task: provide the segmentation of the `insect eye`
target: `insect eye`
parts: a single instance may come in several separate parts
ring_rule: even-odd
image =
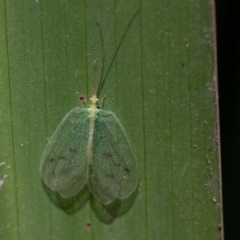
[[[81,103],[85,106],[86,106],[85,96],[84,98],[84,96],[80,96],[79,99]]]

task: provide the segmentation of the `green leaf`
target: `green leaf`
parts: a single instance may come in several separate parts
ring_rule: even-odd
[[[152,239],[221,239],[221,232],[219,228],[221,221],[220,167],[218,139],[218,111],[215,72],[213,7],[210,1],[203,0],[195,1],[159,1],[155,0],[147,1],[127,0],[115,1],[106,0],[92,1],[63,0],[55,1],[32,0],[20,1],[12,0],[6,1],[0,0],[0,177],[0,239],[14,239]],[[106,58],[104,64],[105,73],[131,18],[140,8],[141,10],[129,29],[109,73],[100,98],[107,97],[104,102],[104,109],[113,111],[120,121],[128,137],[138,164],[140,175],[138,191],[130,199],[104,207],[90,197],[86,188],[80,197],[64,200],[46,189],[42,184],[39,171],[40,159],[47,142],[62,119],[70,110],[79,105],[79,96],[84,95],[87,101],[92,94],[101,43],[96,23],[100,25],[103,34]]]

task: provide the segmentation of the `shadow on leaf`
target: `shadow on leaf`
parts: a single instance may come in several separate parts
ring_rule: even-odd
[[[57,207],[61,209],[68,214],[72,214],[76,212],[83,207],[83,206],[89,198],[89,192],[87,186],[86,186],[79,192],[75,195],[69,198],[64,198],[61,196],[60,196],[58,192],[52,190],[45,185],[43,181],[42,180],[42,184],[47,194],[50,199]]]
[[[100,220],[105,223],[109,224],[113,222],[115,218],[116,218],[123,215],[128,212],[128,211],[133,204],[136,198],[137,193],[137,189],[136,189],[133,194],[131,194],[128,198],[122,199],[116,199],[109,204],[105,205],[101,203],[96,199],[92,196],[91,197],[91,204],[92,208]]]
[[[137,189],[127,198],[120,200],[121,199],[116,199],[109,204],[105,205],[101,203],[91,195],[91,204],[92,208],[99,219],[101,221],[108,224],[113,223],[114,219],[126,213],[130,208],[134,202],[137,194]],[[75,195],[69,198],[64,198],[60,196],[58,192],[52,190],[45,185],[42,180],[42,184],[47,194],[50,199],[57,207],[63,211],[68,214],[73,214],[82,208],[89,198],[90,197],[90,193],[87,185],[79,192]]]

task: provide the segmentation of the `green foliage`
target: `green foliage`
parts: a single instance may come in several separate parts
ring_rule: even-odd
[[[0,238],[4,240],[13,239],[140,239],[202,239],[206,240],[221,239],[221,233],[218,226],[221,222],[221,209],[217,101],[213,34],[212,9],[210,1],[203,0],[195,1],[164,1],[152,0],[113,1],[107,0],[91,1],[63,0],[56,1],[32,0],[21,1],[13,0],[0,0],[0,169]],[[127,134],[139,167],[140,177],[138,190],[131,203],[131,207],[127,208],[123,202],[103,208],[86,194],[86,198],[71,199],[77,206],[64,202],[55,195],[46,191],[41,182],[39,170],[40,158],[49,138],[65,115],[79,104],[78,97],[83,94],[88,100],[92,93],[100,46],[99,33],[95,23],[101,24],[105,46],[105,72],[131,18],[140,7],[141,11],[130,27],[106,80],[100,99],[106,96],[103,109],[112,111],[117,115]]]

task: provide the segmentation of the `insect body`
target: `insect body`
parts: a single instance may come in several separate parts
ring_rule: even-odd
[[[136,163],[126,135],[118,119],[112,112],[98,109],[96,105],[98,100],[95,95],[91,99],[92,103],[90,107],[80,108],[76,108],[69,112],[60,124],[51,138],[42,156],[40,169],[42,179],[49,188],[56,191],[63,197],[67,198],[73,196],[78,192],[87,184],[93,195],[102,203],[107,204],[117,198],[122,199],[127,197],[136,189],[138,182],[138,173]]]
[[[69,112],[62,121],[50,139],[42,155],[40,166],[40,171],[41,177],[45,184],[51,189],[59,193],[62,197],[67,198],[74,196],[77,193],[87,184],[92,194],[103,204],[109,204],[115,199],[123,199],[129,196],[136,188],[138,184],[138,172],[136,163],[127,137],[118,119],[112,112],[103,110],[97,107],[98,98],[96,96],[100,91],[106,78],[96,79],[94,93],[91,99],[91,107],[75,108]],[[84,97],[79,98],[85,104]],[[138,13],[138,12],[132,18],[131,23]],[[112,61],[112,63],[120,46],[119,46]],[[102,46],[103,46],[102,36],[100,31]],[[102,59],[104,59],[104,50],[102,54]],[[101,71],[102,64],[98,64]],[[124,35],[121,41],[123,41]]]

